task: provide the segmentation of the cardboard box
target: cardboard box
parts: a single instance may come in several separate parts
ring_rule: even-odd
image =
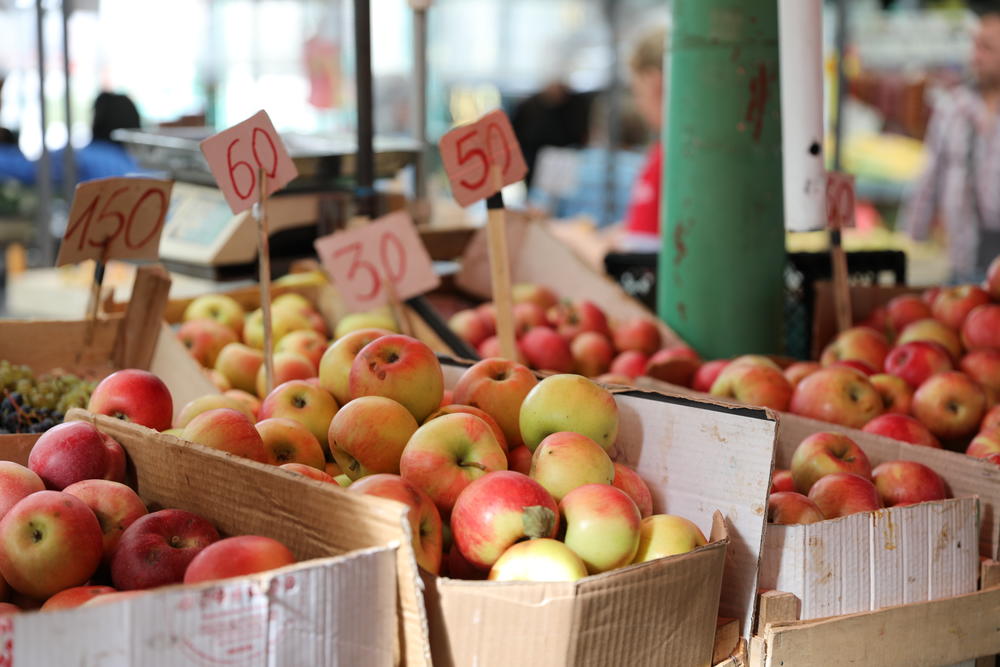
[[[139,494],[149,506],[185,509],[207,518],[225,535],[258,534],[281,540],[303,562],[261,575],[192,586],[176,586],[96,608],[22,614],[0,618],[0,655],[15,665],[97,664],[108,665],[343,665],[347,667],[392,665],[399,656],[396,573],[410,532],[403,505],[348,492],[267,466],[241,460],[238,467],[233,456],[156,433],[144,427],[75,410],[68,417],[89,420],[118,441],[126,451]]]
[[[650,485],[655,510],[688,517],[719,540],[690,554],[594,576],[574,583],[543,584],[525,583],[500,584],[428,578],[426,595],[435,665],[711,664],[717,614],[739,619],[744,638],[749,638],[753,622],[764,517],[776,429],[773,414],[760,409],[736,408],[648,392],[630,391],[616,394],[621,424],[614,458],[635,468]],[[446,386],[452,386],[467,366],[447,359],[443,360]],[[722,527],[712,519],[718,509],[727,518],[728,540],[720,540]]]

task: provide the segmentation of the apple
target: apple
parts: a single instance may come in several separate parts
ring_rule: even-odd
[[[567,545],[557,540],[549,538],[539,538],[513,544],[503,552],[490,569],[488,579],[492,581],[519,581],[552,582],[575,581],[587,576],[587,567],[578,555]]]
[[[355,331],[369,329],[387,331],[394,333],[400,330],[390,312],[377,310],[370,312],[349,314],[339,320],[335,328],[334,339],[337,341]]]
[[[838,360],[831,363],[828,367],[842,367],[849,368],[858,372],[867,377],[874,375],[877,371],[876,368],[864,361],[856,359],[849,359],[847,360]]]
[[[412,541],[418,565],[430,573],[436,574],[440,571],[443,549],[442,521],[440,514],[431,498],[416,486],[397,475],[387,474],[376,474],[360,479],[349,487],[351,491],[391,499],[407,505],[409,509],[408,516],[412,531]]]
[[[641,515],[637,506],[626,493],[608,484],[598,483],[578,486],[565,495],[558,504],[565,529],[564,542],[583,560],[589,573],[594,574],[625,566],[631,563],[639,546]]]
[[[548,326],[548,322],[546,314],[546,310],[534,303],[526,302],[524,303],[514,304],[512,311],[514,325],[515,335],[519,338],[530,329],[539,326]],[[490,335],[494,335],[495,331],[490,331]]]
[[[639,352],[648,357],[660,349],[662,342],[659,328],[654,321],[646,317],[638,316],[613,328],[613,340],[615,348],[620,352],[632,350]]]
[[[351,399],[349,387],[349,376],[352,363],[360,350],[373,341],[392,332],[386,329],[360,329],[351,332],[335,341],[326,351],[321,359],[319,366],[320,385],[333,395],[339,405],[344,405]]]
[[[475,311],[486,324],[492,336],[496,331],[497,322],[496,319],[496,310],[494,304],[491,302],[487,302],[476,306]]]
[[[486,422],[498,443],[506,454],[508,451],[508,446],[503,431],[495,419],[482,409],[471,406],[452,403],[443,406],[427,417],[424,421],[424,424],[435,418],[448,414],[464,413],[473,415],[481,419]]]
[[[349,390],[352,398],[375,395],[393,399],[406,407],[419,423],[439,406],[443,392],[443,373],[434,352],[424,343],[408,336],[394,334],[376,339],[360,350],[352,363],[349,378]]]
[[[957,332],[938,320],[932,318],[917,321],[908,325],[900,334],[896,341],[896,346],[915,341],[924,341],[938,343],[947,350],[952,361],[959,359],[962,352],[962,343]]]
[[[913,294],[899,295],[888,302],[887,307],[887,315],[889,324],[893,332],[901,332],[905,327],[914,322],[933,317],[930,305],[918,296]]]
[[[986,411],[986,395],[982,388],[968,376],[958,371],[950,371],[937,374],[925,381],[916,391],[913,398],[912,413],[919,420],[937,437],[946,439],[967,437],[975,433]]]
[[[289,308],[271,308],[272,348],[282,338],[290,332],[298,330],[313,330],[313,322],[305,313]],[[263,313],[260,308],[247,315],[243,331],[243,342],[250,347],[257,349],[264,349],[264,330]]]
[[[612,485],[626,493],[635,503],[643,518],[652,514],[653,510],[652,496],[648,486],[638,473],[622,463],[614,462],[614,477]]]
[[[318,369],[322,358],[328,346],[328,340],[324,335],[314,330],[296,330],[285,335],[278,341],[275,347],[275,353],[291,352],[299,354],[309,360],[313,367]]]
[[[147,514],[147,508],[140,498],[130,487],[115,481],[96,479],[90,479],[77,482],[66,487],[63,492],[79,499],[89,507],[97,518],[101,529],[104,559],[109,560],[123,533],[129,526],[141,517]]]
[[[955,331],[961,330],[965,319],[973,309],[990,301],[989,294],[979,286],[971,285],[963,285],[943,288],[938,294],[931,305],[932,316]]]
[[[913,390],[905,380],[897,376],[883,373],[871,375],[869,381],[882,398],[885,412],[890,413],[909,414],[912,403]]]
[[[144,594],[148,591],[140,590],[132,591],[118,591],[108,592],[101,595],[93,596],[82,604],[81,608],[93,607],[116,603],[126,599],[136,597]]]
[[[842,332],[825,348],[819,362],[825,367],[836,361],[847,360],[857,360],[862,361],[877,369],[882,368],[885,358],[891,347],[884,335],[873,329],[866,327],[853,327]]]
[[[297,421],[285,418],[268,418],[255,424],[265,449],[266,462],[272,465],[281,465],[287,463],[299,463],[324,471],[326,463],[323,449],[319,442],[309,429]]]
[[[185,571],[193,559],[207,546],[219,540],[219,534],[211,523],[196,514],[178,509],[165,509],[142,516],[124,531],[111,560],[111,577],[114,587],[121,591],[153,588],[183,581]]]
[[[329,392],[304,380],[292,380],[278,385],[263,401],[257,416],[260,420],[276,417],[287,418],[297,421],[307,427],[323,447],[328,451],[328,428],[338,409],[337,403]]]
[[[920,421],[910,415],[891,413],[877,417],[864,426],[863,431],[875,434],[916,445],[937,448],[941,448],[940,442]]]
[[[294,292],[287,292],[274,296],[271,300],[271,309],[287,309],[307,313],[315,310],[311,302],[304,295]]]
[[[197,319],[184,322],[177,332],[177,337],[201,366],[212,368],[219,353],[224,346],[233,342],[237,342],[238,338],[233,329],[212,319]]]
[[[170,428],[173,415],[172,399],[168,387],[155,375],[147,371],[136,369],[125,369],[113,373],[102,380],[94,389],[88,407],[88,411],[113,417],[145,426],[160,431]]]
[[[645,371],[648,361],[648,356],[639,351],[633,350],[627,350],[617,355],[613,360],[609,369],[611,373],[624,376],[630,380],[632,380],[643,375]]]
[[[773,360],[766,356],[749,354],[740,356],[732,360],[732,364],[748,364],[768,367],[780,371],[781,367]]]
[[[6,602],[0,602],[0,616],[20,613],[25,610],[23,610],[15,604]]]
[[[451,526],[454,542],[465,559],[473,566],[480,569],[490,568],[508,547],[525,538],[555,538],[559,525],[559,511],[556,502],[544,488],[529,477],[513,471],[500,470],[491,472],[472,482],[458,497],[451,515]]]
[[[42,479],[33,471],[27,467],[10,461],[0,461],[0,519],[20,500],[34,493],[45,489],[45,485]]]
[[[995,428],[1000,428],[1000,405],[992,407],[986,414],[980,426],[980,431],[991,430]]]
[[[525,333],[519,342],[520,347],[530,366],[534,368],[561,373],[572,372],[575,366],[572,352],[567,339],[548,327],[535,327]]]
[[[981,348],[967,353],[960,361],[959,368],[982,386],[995,392],[1000,392],[1000,349]]]
[[[478,346],[477,351],[478,356],[482,359],[493,358],[503,358],[504,356],[499,338],[495,335],[491,335]],[[513,361],[527,366],[528,362],[521,345],[520,341],[516,341],[514,354],[515,358]]]
[[[201,549],[188,564],[183,576],[183,583],[190,584],[250,575],[294,564],[296,560],[291,551],[281,542],[268,537],[253,535],[243,535],[218,540]]]
[[[983,348],[1000,349],[1000,304],[986,304],[977,307],[969,313],[961,329],[961,340],[967,349],[972,350]]]
[[[939,344],[931,341],[915,341],[899,345],[892,350],[887,357],[884,366],[886,373],[902,378],[914,389],[918,387],[928,378],[936,373],[949,371],[953,369],[951,358],[947,350]]]
[[[1000,428],[992,428],[994,429],[984,430],[977,434],[971,441],[966,450],[966,455],[978,458],[985,458],[995,453],[1000,452]]]
[[[593,378],[598,384],[607,385],[630,386],[634,383],[634,379],[627,376],[611,373],[606,373]]]
[[[771,492],[768,500],[767,521],[772,524],[782,524],[787,525],[816,523],[824,520],[824,516],[816,504],[804,495],[793,491]]]
[[[44,599],[64,589],[84,584],[95,572],[102,559],[102,539],[101,528],[95,515],[83,501],[64,492],[43,490],[26,497],[13,506],[0,521],[0,575],[14,590],[36,599]]]
[[[583,332],[571,341],[570,348],[575,370],[581,374],[590,377],[598,376],[608,371],[614,355],[614,350],[610,341],[605,335],[594,332]]]
[[[772,480],[770,493],[774,493],[790,491],[795,491],[795,484],[790,470],[775,468],[772,474]]]
[[[867,379],[859,373],[851,369],[835,367],[827,367],[808,375],[795,387],[789,406],[789,412],[815,419],[835,423],[854,428],[860,428],[869,421],[883,412],[883,399]]]
[[[391,399],[378,396],[364,396],[349,402],[334,416],[329,426],[328,437],[333,458],[344,473],[354,480],[373,473],[387,473],[400,474],[400,459],[404,449],[418,428],[418,423],[404,406]]]
[[[246,402],[231,395],[206,395],[195,399],[184,405],[176,421],[176,428],[183,429],[197,416],[209,410],[224,408],[235,410],[242,413],[251,422],[256,421],[255,413],[248,406]]]
[[[263,354],[260,349],[255,349],[241,343],[230,343],[220,351],[215,364],[215,368],[226,377],[234,388],[251,393],[256,392],[256,379],[259,369],[264,362]]]
[[[698,392],[707,393],[710,391],[712,386],[724,369],[729,365],[730,361],[726,359],[709,361],[699,366],[692,379],[691,388]]]
[[[101,585],[83,585],[65,589],[48,598],[41,606],[41,611],[51,611],[75,608],[84,604],[95,597],[109,593],[117,592],[113,587]]]
[[[891,329],[889,319],[888,310],[886,306],[879,306],[874,309],[864,321],[860,322],[858,326],[863,326],[872,329],[881,333],[888,338],[895,336],[895,330]]]
[[[448,326],[462,339],[474,347],[476,347],[492,334],[491,328],[485,320],[473,309],[467,309],[456,312],[448,321]]]
[[[314,377],[318,369],[305,357],[295,352],[282,352],[273,354],[273,385],[276,386],[292,380],[304,380]],[[263,398],[267,397],[266,378],[266,368],[263,363],[258,370],[255,385],[258,397]]]
[[[254,395],[241,389],[231,389],[224,392],[223,395],[238,400],[249,412],[252,416],[252,421],[256,421],[259,411],[261,403],[260,399]]]
[[[722,371],[710,389],[711,395],[734,399],[742,403],[761,406],[781,411],[787,410],[793,394],[792,386],[780,370],[764,366],[733,362]]]
[[[989,462],[996,465],[1000,465],[1000,452],[994,452],[988,455],[983,459]]]
[[[571,340],[583,331],[593,331],[611,338],[611,333],[606,316],[602,310],[592,302],[587,299],[573,302],[566,301],[550,308],[547,314],[550,322],[559,334],[567,340]]]
[[[708,543],[702,531],[693,522],[680,516],[661,514],[655,514],[642,519],[640,526],[640,539],[633,563],[646,562],[669,556],[687,553]]]
[[[510,450],[507,455],[508,461],[508,469],[516,471],[526,475],[530,473],[531,462],[533,455],[530,449],[523,445],[521,445]]]
[[[229,380],[220,372],[213,368],[202,369],[215,387],[221,392],[225,392],[232,389],[232,386]]]
[[[807,495],[813,486],[823,477],[836,473],[853,473],[866,478],[871,477],[871,465],[864,451],[848,436],[832,432],[817,432],[803,439],[793,454],[790,468],[796,491]]]
[[[889,507],[914,504],[926,501],[942,500],[949,497],[945,484],[939,475],[927,466],[915,461],[898,460],[881,463],[873,470],[872,477],[882,505]]]
[[[332,476],[326,472],[311,466],[300,463],[293,462],[282,464],[278,467],[284,470],[325,483],[337,484],[343,486],[348,485],[342,485]]]
[[[399,461],[399,469],[402,477],[422,490],[431,498],[443,515],[448,515],[463,490],[476,480],[491,472],[507,470],[507,459],[486,422],[472,415],[458,413],[439,417],[419,427],[406,444]]]
[[[694,376],[701,364],[701,358],[693,349],[685,345],[678,345],[657,351],[648,361],[644,371],[644,375],[669,383],[685,387],[690,387]]]
[[[490,571],[474,567],[464,558],[456,545],[452,544],[449,548],[446,555],[443,560],[442,565],[441,572],[454,579],[473,580],[486,580]],[[530,540],[517,544],[529,544],[540,540]],[[585,576],[586,570],[581,561],[579,565]],[[444,526],[445,530],[450,530],[446,523]],[[570,550],[564,546],[566,551]]]
[[[182,318],[185,322],[198,319],[212,319],[230,328],[238,336],[242,334],[244,319],[244,309],[236,300],[226,295],[218,294],[210,294],[197,297],[186,307]]]
[[[544,487],[558,503],[570,492],[577,487],[590,484],[611,484],[615,474],[614,464],[604,449],[589,437],[572,432],[556,432],[544,438],[533,453],[529,476]]]
[[[184,440],[263,463],[267,461],[268,457],[262,440],[253,423],[241,412],[226,408],[220,408],[200,413],[184,429],[181,436]]]
[[[548,376],[532,388],[521,405],[519,421],[524,443],[533,453],[545,437],[558,431],[571,431],[589,437],[607,451],[612,448],[617,437],[619,424],[618,407],[612,394],[596,383],[580,375],[563,374]]]
[[[511,286],[511,294],[512,300],[515,304],[524,303],[532,303],[546,310],[558,304],[558,298],[552,290],[546,287],[535,284],[527,283],[518,283]]]
[[[1000,255],[992,260],[987,270],[986,277],[982,285],[983,289],[987,291],[993,301],[1000,301]]]
[[[524,444],[521,434],[519,417],[523,400],[538,381],[532,372],[525,366],[512,361],[499,358],[487,358],[473,365],[464,372],[454,387],[454,401],[459,404],[468,405],[481,409],[495,419],[504,433],[508,448],[512,450],[516,447]]]
[[[837,472],[825,476],[818,480],[809,491],[808,497],[819,509],[823,516],[829,519],[837,518],[860,512],[878,510],[881,506],[878,491],[873,483],[868,478],[849,472]]]
[[[119,443],[99,431],[92,424],[85,422],[66,422],[53,427],[41,435],[32,448],[28,458],[28,466],[44,483],[46,488],[58,491],[78,481],[88,479],[105,479],[124,482],[125,472],[125,454]]]
[[[936,286],[925,289],[920,295],[922,300],[930,306],[932,305],[937,296],[944,288],[941,286]]]
[[[783,372],[784,375],[789,382],[793,389],[807,376],[821,369],[822,365],[818,362],[806,361],[791,363]]]

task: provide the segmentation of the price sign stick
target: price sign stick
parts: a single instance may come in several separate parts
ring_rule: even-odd
[[[259,266],[260,296],[263,325],[264,358],[266,391],[269,395],[274,385],[273,350],[270,289],[271,275],[269,252],[269,240],[267,216],[267,174],[263,167],[258,167],[258,200],[255,206],[254,215],[257,221],[259,240]]]
[[[852,327],[852,310],[848,276],[847,259],[841,240],[841,229],[831,229],[831,253],[835,309],[838,331],[842,332]]]
[[[494,166],[490,169],[492,178],[497,185],[496,193],[487,198],[488,220],[488,247],[492,280],[493,300],[495,305],[497,321],[497,332],[503,356],[512,361],[517,361],[512,303],[510,271],[505,224],[505,209],[502,194],[502,180],[500,167]]]
[[[855,210],[853,178],[840,172],[829,172],[827,176],[826,198],[828,223],[830,227],[831,258],[835,312],[838,330],[842,332],[852,326],[852,312],[846,253],[842,244],[842,229],[853,222]]]
[[[414,336],[413,326],[408,313],[401,301],[397,290],[395,284],[391,278],[387,274],[382,277],[382,282],[385,286],[387,293],[389,305],[395,319],[404,335],[412,337]]]
[[[87,325],[84,337],[84,345],[77,353],[76,359],[78,363],[83,352],[92,345],[100,303],[100,297],[103,286],[109,248],[109,244],[106,240],[103,245],[101,257],[96,260],[87,309]]]

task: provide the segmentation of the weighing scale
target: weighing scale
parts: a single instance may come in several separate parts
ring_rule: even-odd
[[[175,179],[171,203],[160,244],[160,259],[171,271],[216,280],[253,277],[257,269],[257,230],[250,212],[233,215],[217,186],[199,147],[199,142],[215,132],[209,127],[183,127],[153,131],[117,130],[113,137],[127,146],[142,168]],[[270,198],[268,216],[270,225],[272,265],[275,274],[283,273],[293,260],[314,256],[313,239],[339,229],[348,218],[355,186],[357,141],[352,136],[334,137],[288,133],[281,135],[300,174],[287,187]],[[416,162],[420,144],[409,138],[376,138],[374,167],[377,178],[392,178],[401,169]]]

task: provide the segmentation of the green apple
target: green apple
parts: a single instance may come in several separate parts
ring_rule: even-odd
[[[349,314],[339,320],[335,326],[334,339],[338,340],[351,332],[362,329],[381,329],[398,332],[399,328],[391,314],[383,309],[367,312]]]
[[[519,417],[520,432],[526,446],[533,451],[550,434],[562,431],[572,431],[589,437],[607,451],[614,445],[618,433],[619,421],[617,404],[610,392],[583,376],[571,374],[559,374],[547,377],[537,384],[523,400]]]
[[[588,575],[585,564],[569,547],[555,539],[547,538],[540,538],[516,543],[510,547],[499,557],[490,570],[488,579],[494,581],[525,581],[548,582],[575,581]]]
[[[674,515],[657,514],[645,518],[641,521],[639,546],[632,563],[645,562],[668,556],[686,553],[705,545],[707,541],[700,529],[690,520]]]

